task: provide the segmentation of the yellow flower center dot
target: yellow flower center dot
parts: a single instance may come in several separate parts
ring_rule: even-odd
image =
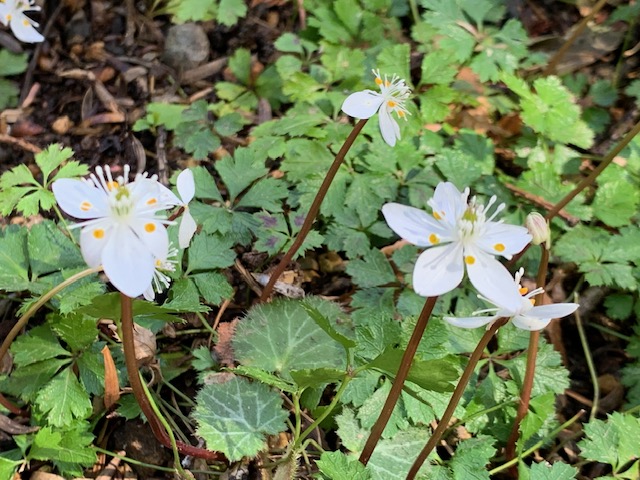
[[[525,287],[520,287],[519,289],[519,293],[522,295],[526,295],[524,294],[528,293],[528,289]]]
[[[470,256],[466,256],[464,260],[467,265],[472,265],[476,262],[475,257],[468,255]]]
[[[156,229],[156,228],[155,224],[151,223],[146,223],[148,224],[145,224],[144,228],[147,233],[151,233],[155,231]]]
[[[434,245],[439,243],[439,239],[437,235],[432,233],[432,234],[429,235],[429,242]]]
[[[85,212],[90,210],[92,208],[92,204],[91,203],[87,201],[83,201],[80,205],[80,209]]]
[[[494,249],[499,252],[503,252],[505,249],[505,245],[501,243],[498,243],[494,245]]]
[[[105,233],[103,229],[97,228],[92,233],[93,237],[97,239],[101,239],[104,238]]]
[[[389,100],[387,103],[389,108],[393,108],[397,105],[396,102],[392,101],[393,100]]]
[[[153,205],[155,205],[157,203],[157,199],[155,198],[149,198],[151,199],[147,200],[146,204],[150,206]]]

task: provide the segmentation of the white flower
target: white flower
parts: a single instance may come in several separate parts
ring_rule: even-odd
[[[129,297],[138,297],[151,285],[155,269],[155,259],[167,259],[169,242],[165,225],[170,223],[157,213],[172,206],[163,200],[161,186],[154,177],[149,178],[145,175],[137,175],[133,182],[128,182],[129,167],[125,166],[123,176],[114,180],[109,167],[97,167],[95,173],[85,180],[61,179],[53,183],[52,190],[61,209],[71,216],[84,220],[73,227],[83,227],[80,236],[80,246],[83,257],[90,267],[102,265],[106,275],[116,288]]]
[[[0,21],[4,26],[9,25],[13,33],[18,40],[27,43],[35,43],[42,42],[45,38],[34,28],[39,26],[39,24],[24,14],[24,12],[31,11],[39,11],[40,7],[34,4],[34,0],[0,0]]]
[[[496,200],[494,195],[485,206],[479,204],[474,196],[468,203],[469,189],[461,193],[452,183],[442,182],[436,188],[433,198],[428,202],[432,209],[432,214],[416,208],[394,203],[385,204],[382,209],[386,221],[392,230],[404,239],[418,246],[430,247],[419,256],[413,274],[413,287],[418,294],[431,297],[443,294],[452,290],[461,282],[466,268],[470,280],[476,289],[485,296],[493,292],[503,292],[505,305],[516,308],[512,293],[517,292],[510,273],[494,256],[499,255],[509,259],[524,248],[532,239],[525,227],[507,225],[494,219],[498,213],[504,209],[504,204],[498,205],[491,216],[487,216],[489,210]]]
[[[170,286],[171,278],[164,272],[174,272],[176,267],[178,250],[175,248],[170,247],[167,253],[167,257],[163,259],[155,259],[155,267],[154,269],[152,283],[143,293],[144,298],[149,301],[153,301],[155,298],[155,292],[160,293]]]
[[[353,93],[343,103],[342,110],[350,116],[361,119],[367,119],[379,112],[379,125],[382,136],[386,143],[393,147],[400,136],[400,130],[398,124],[391,114],[395,112],[399,118],[405,118],[409,113],[404,105],[411,93],[404,80],[394,75],[389,81],[386,75],[383,80],[378,70],[372,70],[376,77],[375,81],[381,91],[380,93],[369,90]]]
[[[188,247],[191,239],[197,230],[197,225],[189,210],[188,203],[194,198],[195,192],[195,183],[192,171],[187,169],[178,174],[176,185],[180,198],[167,188],[162,185],[163,198],[166,203],[176,206],[181,206],[183,209],[180,222],[178,235],[180,248],[183,249]]]
[[[519,284],[525,270],[521,269],[515,274],[515,285],[519,288],[517,297],[513,303],[520,303],[516,308],[508,307],[479,295],[482,299],[494,304],[496,308],[485,309],[474,312],[472,317],[443,317],[447,322],[455,326],[466,328],[474,328],[489,324],[501,317],[511,318],[514,325],[518,328],[531,331],[543,329],[550,323],[551,319],[564,317],[574,312],[580,306],[575,303],[563,303],[539,306],[534,306],[535,301],[533,297],[543,292],[544,288],[538,288],[528,293],[526,289]],[[492,316],[476,316],[474,315],[493,312]]]

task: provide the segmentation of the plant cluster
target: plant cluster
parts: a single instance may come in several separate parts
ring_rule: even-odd
[[[499,0],[411,0],[309,0],[307,28],[282,34],[275,42],[278,59],[258,72],[248,49],[238,48],[227,62],[234,81],[216,82],[211,96],[189,104],[151,102],[131,130],[154,135],[161,128],[192,165],[171,177],[171,188],[146,173],[130,175],[129,167],[106,163],[92,172],[57,143],[36,154],[33,169],[22,163],[0,175],[0,214],[41,218],[31,226],[9,225],[0,229],[0,289],[15,308],[17,323],[0,345],[0,357],[12,360],[0,376],[0,416],[28,417],[31,428],[13,435],[10,450],[0,452],[0,480],[9,479],[36,461],[47,461],[64,477],[82,476],[103,451],[97,439],[114,418],[145,418],[158,441],[174,453],[172,472],[189,479],[195,469],[184,458],[205,458],[213,476],[244,459],[254,460],[277,478],[375,479],[487,479],[502,472],[538,480],[578,478],[580,467],[595,461],[606,465],[613,478],[638,478],[640,459],[634,439],[640,437],[640,365],[632,359],[622,371],[627,403],[620,413],[599,411],[598,378],[578,308],[583,291],[599,287],[607,296],[600,308],[616,327],[598,327],[626,339],[629,357],[638,358],[640,263],[640,144],[637,123],[602,156],[591,153],[599,135],[613,124],[606,107],[639,94],[637,81],[627,85],[601,80],[591,85],[577,74],[562,76],[541,70],[560,61],[533,51],[524,28]],[[559,321],[579,332],[595,390],[591,412],[562,417],[554,401],[570,387],[569,373],[560,354],[540,331]],[[171,0],[152,4],[149,14],[170,14],[174,22],[212,20],[231,26],[248,14],[245,1],[219,0],[202,9],[192,0]],[[186,319],[210,340],[188,351],[153,350],[142,360],[140,338],[181,328]],[[0,2],[0,20],[24,42],[44,41],[24,12],[37,9],[31,2]],[[575,464],[545,455],[571,427],[582,434]],[[0,51],[0,75],[11,76],[23,72],[27,59]],[[15,103],[17,89],[0,77],[0,107]],[[255,115],[263,101],[278,115],[259,124]],[[186,377],[198,384],[195,399],[179,389]],[[287,269],[304,277],[306,290],[286,278]],[[243,315],[219,322],[232,302]],[[323,256],[338,258],[337,266],[317,266]],[[568,278],[564,285],[548,272],[562,269]],[[624,18],[630,5],[617,7],[611,18]],[[335,430],[338,444],[330,443],[322,432]],[[434,448],[448,438],[447,450]]]

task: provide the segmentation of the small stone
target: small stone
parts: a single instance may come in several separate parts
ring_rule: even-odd
[[[204,30],[199,25],[192,23],[172,26],[169,30],[166,38],[163,59],[168,65],[181,72],[194,68],[200,65],[208,59],[210,50],[210,43]]]

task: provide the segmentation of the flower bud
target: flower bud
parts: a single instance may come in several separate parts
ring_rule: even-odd
[[[532,245],[539,245],[546,242],[546,249],[550,248],[550,230],[548,221],[538,212],[531,212],[526,218],[525,225],[532,237]]]

